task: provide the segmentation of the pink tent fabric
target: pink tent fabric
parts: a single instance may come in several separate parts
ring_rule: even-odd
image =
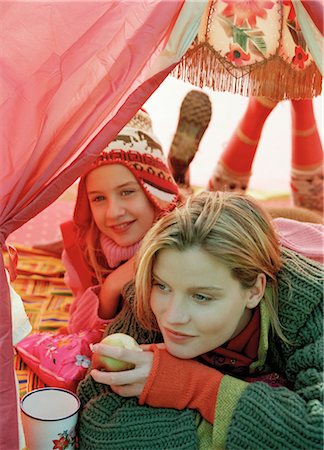
[[[159,85],[184,53],[196,33],[200,17],[196,12],[182,17],[186,4],[184,0],[172,1],[137,2],[120,0],[116,2],[95,1],[91,2],[24,2],[14,1],[0,3],[1,28],[0,93],[1,136],[0,197],[0,244],[3,248],[7,236],[50,204],[80,176],[97,154],[118,132]],[[0,365],[1,369],[0,386],[0,450],[18,449],[17,415],[12,352],[11,319],[9,293],[2,256],[0,260]],[[181,54],[174,53],[173,58],[162,53],[175,37],[174,30],[182,30],[180,43],[175,39],[182,49]],[[187,33],[179,22],[181,17],[186,25]]]

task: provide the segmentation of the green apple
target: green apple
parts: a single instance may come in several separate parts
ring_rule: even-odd
[[[94,352],[92,358],[92,367],[95,369],[108,371],[113,372],[128,370],[134,368],[133,364]],[[134,338],[126,334],[122,333],[116,333],[107,336],[99,343],[111,346],[121,347],[132,350],[141,351],[143,350],[141,348]]]

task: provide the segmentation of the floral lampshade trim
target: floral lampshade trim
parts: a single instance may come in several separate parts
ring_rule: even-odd
[[[278,100],[294,98],[310,98],[321,94],[322,86],[322,76],[316,65],[307,45],[296,16],[294,6],[291,0],[256,0],[252,1],[214,0],[207,5],[200,27],[198,35],[180,63],[173,72],[173,75],[200,87],[207,86],[218,91],[228,91],[248,96],[263,96]]]

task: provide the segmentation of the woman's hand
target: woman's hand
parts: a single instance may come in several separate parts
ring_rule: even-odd
[[[141,345],[142,351],[129,350],[124,348],[111,346],[104,344],[95,344],[92,348],[92,350],[103,355],[134,364],[136,368],[120,372],[105,372],[94,369],[90,373],[94,380],[97,382],[110,385],[112,391],[123,397],[140,397],[147,379],[152,367],[153,361],[153,352],[149,351],[149,345]]]

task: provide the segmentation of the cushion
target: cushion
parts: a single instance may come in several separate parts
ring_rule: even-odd
[[[78,384],[85,376],[90,365],[91,361],[92,352],[89,345],[100,341],[102,335],[101,331],[92,330],[72,334],[45,332],[39,332],[31,335],[23,339],[16,345],[16,349],[23,360],[38,376],[46,385],[67,389],[75,392]]]

